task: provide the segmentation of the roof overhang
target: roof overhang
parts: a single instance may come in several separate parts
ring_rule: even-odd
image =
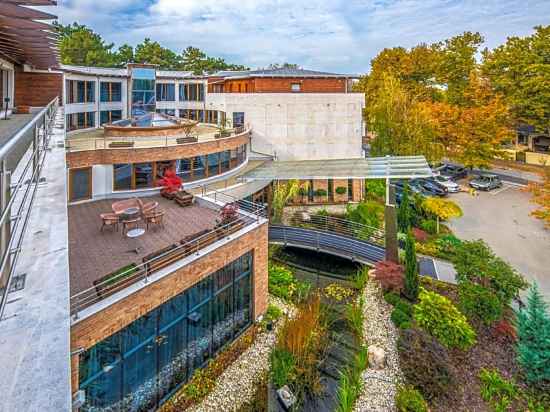
[[[401,179],[431,177],[433,173],[424,156],[388,156],[381,157],[346,159],[291,161],[269,161],[237,178],[242,181],[269,180],[286,180],[297,179],[304,180],[311,179],[315,180],[320,179]]]

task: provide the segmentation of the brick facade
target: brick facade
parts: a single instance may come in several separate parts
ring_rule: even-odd
[[[249,143],[250,134],[247,132],[240,135],[199,143],[185,144],[165,147],[147,148],[111,149],[105,149],[71,152],[66,153],[67,167],[70,168],[87,167],[98,164],[136,163],[186,158],[234,149],[242,145]]]
[[[341,78],[306,78],[302,77],[294,78],[283,77],[279,78],[275,77],[270,78],[258,77],[247,79],[228,79],[223,82],[223,93],[287,93],[292,92],[291,84],[300,84],[300,90],[295,93],[345,93],[349,91],[347,87],[347,79]],[[213,82],[220,82],[221,78],[209,79],[209,92],[215,92]]]
[[[15,87],[14,106],[21,106],[42,107],[46,105],[57,96],[59,96],[59,102],[61,106],[63,103],[62,94],[63,96],[63,75],[58,73],[26,72],[15,70]]]
[[[71,329],[71,351],[82,349],[87,349],[109,336],[115,333],[183,291],[189,288],[214,272],[246,253],[252,250],[253,258],[253,320],[265,313],[268,303],[268,277],[267,272],[268,250],[268,227],[267,223],[202,257],[191,264],[187,265],[158,281],[99,312],[73,325]],[[72,375],[72,392],[78,391],[78,367],[79,359],[77,353],[71,357]]]
[[[324,179],[317,179],[313,181],[313,190],[323,189],[328,193],[324,196],[320,196],[314,195],[313,201],[310,202],[307,195],[309,183],[307,180],[300,181],[300,187],[306,190],[306,194],[302,195],[297,195],[292,201],[293,204],[314,204],[318,205],[327,204],[336,204],[347,203],[350,201],[355,202],[360,202],[364,196],[364,182],[360,179],[353,179],[352,184],[352,199],[349,200],[348,195],[348,179],[334,179],[332,187],[333,194],[333,198],[331,201],[328,191],[328,180]],[[340,194],[336,193],[336,187],[343,187],[346,189],[346,193]]]

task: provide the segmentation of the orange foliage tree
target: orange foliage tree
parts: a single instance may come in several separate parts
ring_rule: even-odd
[[[541,220],[545,222],[545,226],[550,229],[550,167],[545,167],[544,172],[544,179],[542,183],[533,183],[529,185],[529,189],[533,195],[531,201],[536,204],[540,206],[538,209],[532,212],[532,215]]]

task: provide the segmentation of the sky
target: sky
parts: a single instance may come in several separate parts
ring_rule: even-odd
[[[466,31],[478,31],[485,37],[485,46],[492,48],[504,42],[508,36],[523,36],[531,34],[535,25],[550,25],[550,0],[303,0],[58,0],[57,14],[61,23],[68,24],[75,21],[90,27],[110,43],[137,45],[147,36],[178,53],[189,45],[200,48],[209,55],[225,58],[228,62],[242,64],[252,68],[264,67],[272,63],[295,63],[309,69],[355,74],[368,73],[371,60],[383,49],[398,46],[411,47],[420,43],[433,43]]]

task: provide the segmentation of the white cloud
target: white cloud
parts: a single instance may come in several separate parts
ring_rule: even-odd
[[[481,32],[485,37],[487,46],[492,47],[504,41],[508,35],[527,35],[535,24],[547,24],[550,13],[550,2],[546,0],[486,0],[482,3],[472,0],[201,0],[65,0],[57,10],[61,20],[65,24],[75,20],[88,25],[103,35],[108,42],[137,44],[145,37],[149,37],[178,52],[189,45],[199,47],[211,55],[224,57],[230,61],[255,67],[286,61],[300,64],[313,69],[360,73],[368,70],[370,60],[384,47],[404,46],[410,47],[421,42],[435,42],[468,30]]]

